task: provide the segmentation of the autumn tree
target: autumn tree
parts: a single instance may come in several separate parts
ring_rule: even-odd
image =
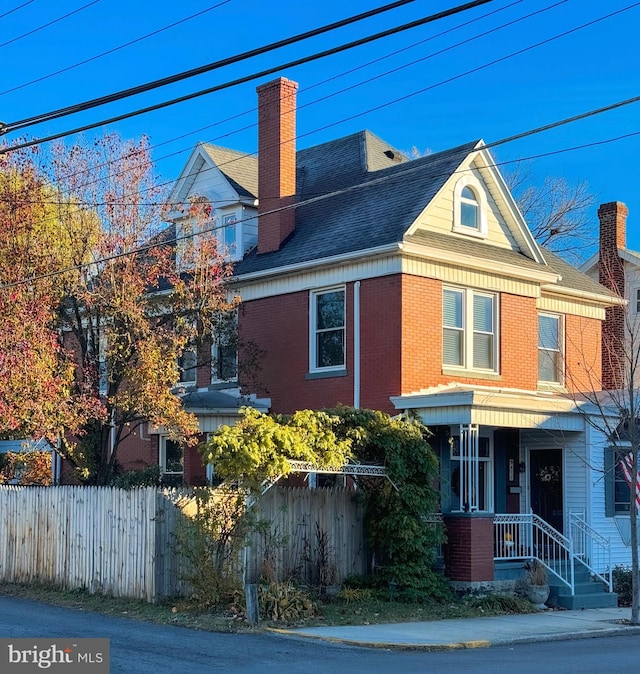
[[[211,205],[197,202],[186,207],[192,236],[181,239],[179,260],[176,264],[175,231],[162,222],[163,191],[157,184],[146,138],[131,143],[111,134],[90,144],[56,145],[43,157],[30,158],[10,153],[21,177],[27,165],[43,188],[18,201],[31,207],[11,214],[5,228],[27,228],[33,235],[19,244],[27,256],[46,257],[47,249],[59,250],[45,270],[27,265],[14,272],[16,286],[6,286],[6,291],[38,292],[46,313],[41,322],[52,342],[48,375],[62,377],[65,384],[61,397],[78,418],[65,416],[52,426],[61,431],[60,453],[77,469],[78,476],[90,483],[107,484],[117,466],[118,447],[146,421],[165,430],[175,440],[194,443],[198,422],[181,406],[178,361],[184,350],[210,340],[216,315],[230,311],[225,280],[231,272],[218,252],[215,234],[210,222]],[[29,348],[40,348],[44,339],[34,335],[28,340]],[[50,242],[45,234],[54,230],[64,245]],[[30,401],[17,397],[11,409],[19,410]],[[34,394],[32,403],[38,408],[42,397]]]
[[[74,385],[74,365],[61,345],[56,328],[56,307],[61,298],[59,285],[48,273],[69,263],[69,240],[62,232],[51,202],[53,192],[40,173],[31,153],[0,155],[0,290],[0,309],[3,319],[0,325],[0,435],[3,439],[44,438],[55,444],[64,430],[74,433],[78,432],[92,401],[80,391],[73,401],[69,394]],[[25,279],[40,279],[26,284]]]

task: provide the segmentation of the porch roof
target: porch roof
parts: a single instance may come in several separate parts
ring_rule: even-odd
[[[570,431],[581,431],[585,429],[585,419],[574,401],[566,395],[548,392],[542,392],[484,386],[473,386],[457,383],[453,383],[391,398],[391,401],[397,410],[414,410],[427,426],[469,424],[488,426]]]

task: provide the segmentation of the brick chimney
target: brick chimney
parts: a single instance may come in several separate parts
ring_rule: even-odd
[[[624,203],[618,202],[612,202],[600,205],[598,215],[600,226],[599,273],[599,281],[612,292],[620,297],[625,297],[625,276],[624,263],[619,254],[619,249],[626,249],[626,221],[628,210]],[[625,315],[626,309],[623,305],[607,308],[602,330],[602,389],[607,390],[616,390],[625,386],[624,352],[625,348]]]
[[[258,218],[258,254],[279,250],[283,242],[295,229],[295,208],[272,213],[270,211],[295,203],[296,179],[296,95],[298,84],[284,77],[257,87],[258,99],[258,193],[259,199]]]

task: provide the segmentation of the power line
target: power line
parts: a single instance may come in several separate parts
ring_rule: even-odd
[[[397,0],[392,3],[291,37],[233,56],[141,85],[59,109],[7,124],[5,132],[11,131],[97,107],[174,83],[264,54],[363,20],[405,5],[416,0]],[[493,0],[476,0],[473,4],[482,4]]]
[[[328,56],[416,26],[434,20],[436,16],[440,18],[444,14],[456,13],[468,9],[470,5],[463,5],[438,15],[434,15],[349,43],[263,71],[184,96],[98,122],[86,125],[66,132],[62,132],[43,138],[25,142],[9,148],[0,149],[0,156],[12,150],[28,147],[92,129],[105,124],[109,124],[169,106],[253,80],[292,67]],[[393,100],[374,107],[365,112],[357,114],[317,129],[322,130],[359,117],[366,113],[378,110],[410,98],[442,85],[456,80],[556,40],[639,6],[640,2],[637,2],[539,42],[452,77]],[[0,126],[0,133],[4,132]]]
[[[452,27],[409,45],[367,62],[300,89],[298,93],[302,93],[342,77],[431,41],[522,3],[526,0],[514,0],[513,2],[497,9]],[[256,106],[244,111],[194,130],[152,145],[150,149],[157,148],[170,143],[233,120],[256,111]],[[354,85],[299,106],[301,109],[345,92],[358,85]],[[239,132],[255,127],[257,124],[253,123],[222,135],[209,141],[222,139]],[[175,156],[193,148],[190,146],[162,156],[153,160],[157,162]],[[522,17],[527,18],[570,0],[561,0],[555,4]],[[110,160],[101,164],[97,168],[109,165],[117,160]],[[493,30],[498,30],[509,25],[509,22]],[[395,71],[391,70],[379,76],[383,76]],[[468,41],[464,41],[453,46],[459,46]],[[20,149],[16,146],[12,146],[11,150]],[[376,78],[371,78],[363,83],[371,81]]]
[[[0,286],[2,290],[65,274],[132,255],[138,255],[162,246],[173,244],[221,229],[223,226],[213,226],[160,242],[148,244],[129,251],[123,251],[113,255],[104,257],[89,263],[83,263],[29,278],[16,281]],[[309,198],[303,201],[272,209],[259,215],[262,216],[299,208],[360,189],[379,185],[390,180],[399,179],[422,168],[417,161],[415,167],[407,167],[401,172],[392,173],[360,183]],[[628,99],[592,110],[498,140],[482,145],[478,150],[489,149],[525,138],[618,108],[640,100],[640,96]],[[499,167],[524,160],[559,154],[613,142],[635,136],[640,136],[639,131],[607,139],[522,158],[500,162],[495,162],[489,167]],[[462,170],[445,173],[446,175],[455,175],[466,171]],[[244,219],[240,219],[233,224],[243,223]],[[256,220],[254,215],[246,220]]]
[[[0,19],[1,19],[19,10],[35,1],[36,0],[27,0],[27,2],[25,2],[2,14],[0,14]]]
[[[590,25],[595,22],[590,22],[559,34],[549,39],[530,46],[512,53],[506,56],[460,74],[449,79],[440,81],[423,89],[359,113],[348,118],[344,118],[315,129],[304,134],[297,136],[297,140],[306,136],[342,123],[348,119],[353,119],[367,114],[373,110],[379,109],[395,103],[423,92],[427,90],[432,89],[475,72],[502,60],[506,59],[543,44]],[[221,163],[215,167],[220,168],[224,166],[256,153],[250,153]],[[620,107],[637,101],[634,99],[629,99],[615,104],[614,107]],[[176,180],[170,180],[155,186],[160,187],[167,185],[174,184]],[[606,15],[596,20],[596,22],[607,18],[612,15]],[[603,108],[596,112],[605,112],[608,108]],[[533,13],[538,13],[545,10],[540,10]],[[236,132],[232,132],[224,135],[230,135]],[[204,169],[205,171],[210,169]]]
[[[20,40],[42,30],[86,9],[91,6],[98,3],[101,0],[92,0],[91,2],[66,14],[51,21],[3,43],[0,44],[0,48],[1,48]],[[0,133],[2,132],[2,128],[0,128]]]
[[[541,13],[547,11],[567,2],[569,0],[558,0],[560,1],[503,24],[454,44],[415,60],[411,62],[372,77],[342,89],[299,106],[299,110],[336,96],[359,86],[361,86],[381,77],[394,73],[403,68],[407,67],[441,54],[454,48],[458,47],[507,27]],[[459,25],[420,41],[412,46],[430,41],[449,33],[456,29],[474,22],[503,10],[514,5],[518,4],[523,0],[518,0],[503,8],[499,9],[472,20]],[[218,140],[225,137],[256,126],[256,123],[251,124],[223,135],[213,140]],[[308,90],[338,77],[335,76],[305,89]],[[299,135],[297,139],[315,133],[321,129],[316,129],[304,134]],[[406,47],[391,54],[396,54],[407,50],[410,47]],[[369,63],[374,63],[379,61],[386,57],[381,57]],[[222,164],[222,166],[237,160],[233,159]],[[234,117],[217,122],[214,126],[224,121],[228,121]],[[173,181],[168,181],[160,186],[172,183]],[[176,152],[166,156],[171,156],[180,152]],[[99,166],[101,167],[107,165],[107,162]],[[255,111],[256,108],[254,108],[248,112]],[[360,114],[367,114],[368,110]],[[334,124],[342,123],[341,120]],[[251,155],[242,155],[246,157]],[[248,113],[240,113],[242,115]],[[352,71],[359,69],[355,68]]]
[[[475,73],[494,65],[549,43],[602,21],[622,12],[638,6],[640,1],[631,5],[583,24],[536,43],[510,53],[504,56],[430,85],[397,98],[372,107],[348,117],[345,117],[297,136],[297,140],[363,116],[375,111],[385,108]],[[222,163],[219,167],[238,161],[247,156],[257,155],[257,151],[240,156]],[[216,140],[232,135],[236,131],[219,136]],[[635,102],[636,99],[620,102],[624,105]],[[160,184],[159,186],[167,185],[176,182],[172,180]],[[0,149],[0,156],[7,151]],[[252,128],[253,124],[244,128]]]
[[[494,0],[478,0],[455,8],[386,30],[376,34],[292,61],[218,85],[170,100],[104,120],[42,138],[24,142],[4,149],[0,149],[0,155],[15,150],[20,149],[47,142],[140,115],[193,99],[208,94],[219,91],[267,76],[295,66],[304,64],[360,46],[388,36],[396,34],[410,29],[466,10],[481,4],[485,4]],[[8,128],[12,125],[0,125],[0,135],[14,129]]]
[[[51,78],[60,74],[64,73],[101,58],[133,45],[205,14],[230,2],[232,0],[223,0],[223,1],[209,7],[196,13],[141,36],[123,44],[51,73],[37,78],[22,84],[0,92],[0,96],[22,89],[34,84]]]

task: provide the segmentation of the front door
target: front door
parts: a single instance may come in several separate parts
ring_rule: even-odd
[[[532,511],[544,520],[559,532],[563,532],[563,490],[562,449],[545,449],[543,450],[531,450],[529,454],[530,462],[530,498]]]

